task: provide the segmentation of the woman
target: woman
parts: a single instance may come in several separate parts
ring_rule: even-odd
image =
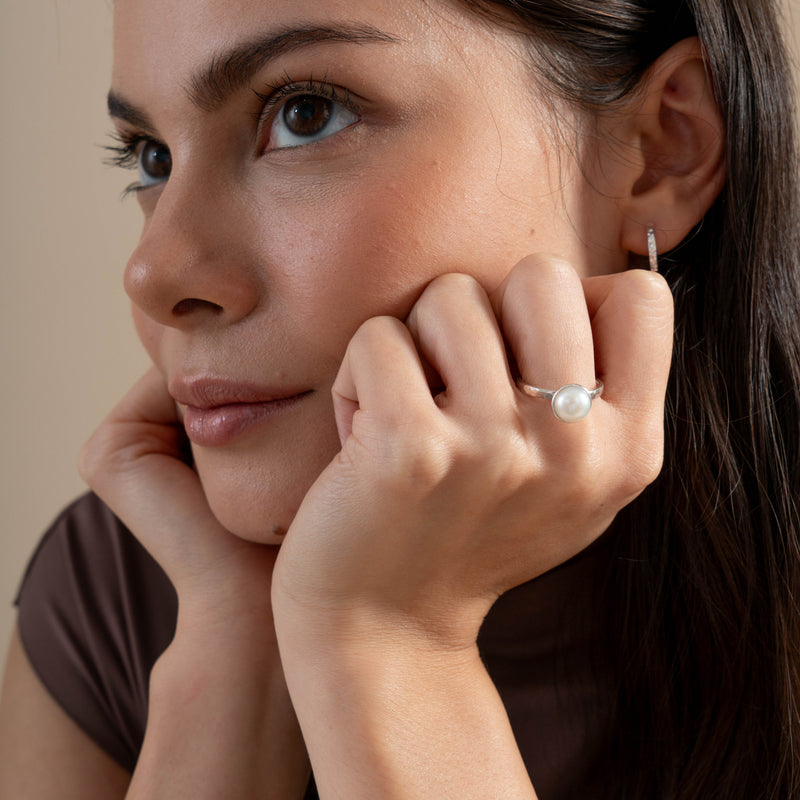
[[[93,495],[61,517],[34,561],[20,594],[20,635],[12,645],[4,692],[2,792],[25,797],[303,797],[311,764],[321,798],[797,797],[796,731],[798,374],[795,166],[785,66],[770,4],[758,0],[715,2],[408,2],[118,0],[115,7],[115,62],[108,107],[119,131],[118,163],[136,167],[145,230],[124,274],[137,329],[155,365],[98,429],[80,457],[86,481],[150,552],[147,557]],[[640,269],[650,259],[665,277]]]

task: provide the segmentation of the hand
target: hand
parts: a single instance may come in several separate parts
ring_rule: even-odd
[[[124,522],[167,573],[178,593],[182,615],[193,615],[207,620],[209,612],[218,617],[224,628],[231,623],[234,613],[251,612],[261,617],[261,635],[268,635],[272,628],[270,605],[270,584],[277,548],[251,544],[232,535],[215,518],[206,500],[199,478],[188,462],[186,438],[173,401],[160,374],[153,367],[130,391],[94,433],[81,452],[79,470],[88,484]]]
[[[333,390],[342,450],[309,491],[291,527],[276,566],[273,593],[278,628],[294,634],[306,623],[315,627],[315,635],[335,635],[349,626],[362,641],[368,628],[385,640],[392,630],[412,630],[449,648],[472,646],[485,614],[499,594],[556,566],[586,547],[607,528],[614,516],[658,475],[663,454],[663,403],[671,355],[673,302],[662,278],[639,270],[581,281],[569,265],[547,256],[522,260],[490,299],[472,278],[448,274],[430,283],[405,323],[388,317],[367,321],[351,341]],[[506,349],[528,383],[553,389],[570,382],[592,387],[597,376],[606,387],[586,419],[570,425],[556,420],[547,401],[526,397],[516,388]]]
[[[277,548],[244,542],[225,530],[211,512],[196,473],[186,461],[185,437],[173,402],[160,375],[152,368],[133,388],[96,431],[81,452],[80,469],[87,482],[117,514],[167,572],[179,595],[177,634],[151,674],[147,733],[128,797],[239,797],[284,798],[303,797],[309,774],[307,754],[287,690],[275,637],[270,598],[271,579]]]

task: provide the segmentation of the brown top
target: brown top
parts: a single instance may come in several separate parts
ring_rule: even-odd
[[[95,495],[87,494],[68,507],[47,531],[28,566],[17,599],[21,637],[31,663],[47,689],[73,719],[121,765],[133,772],[142,743],[146,724],[150,669],[173,637],[178,599],[166,575],[127,529]],[[598,565],[609,553],[603,539],[573,560],[502,597],[487,617],[479,641],[485,663],[503,699],[540,800],[599,795],[590,787],[602,774],[604,732],[610,718],[612,693],[608,667],[596,660],[602,618],[593,587]],[[311,786],[308,797],[317,797]]]

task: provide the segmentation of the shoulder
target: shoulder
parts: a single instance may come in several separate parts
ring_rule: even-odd
[[[27,568],[17,598],[19,631],[28,659],[45,687],[68,714],[122,765],[132,770],[143,738],[146,717],[149,674],[155,661],[173,637],[178,598],[165,574],[134,537],[95,494],[88,493],[67,507],[46,531]]]

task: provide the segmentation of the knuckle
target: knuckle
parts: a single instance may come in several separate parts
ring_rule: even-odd
[[[539,282],[552,283],[556,285],[562,285],[566,282],[570,284],[576,283],[579,279],[576,271],[570,262],[558,256],[547,254],[537,254],[524,259],[518,266],[518,273],[526,278],[533,279]]]
[[[504,316],[508,315],[525,319],[530,312],[531,302],[546,304],[551,301],[561,303],[566,299],[584,295],[578,274],[569,262],[559,257],[540,254],[528,257],[519,263],[509,275],[503,289],[501,303]]]
[[[79,451],[77,465],[79,473],[85,482],[93,489],[110,486],[124,475],[133,473],[143,457],[151,453],[166,452],[160,436],[154,434],[150,426],[140,426],[132,427],[106,420],[89,438]]]
[[[621,497],[627,502],[637,496],[646,488],[656,480],[661,471],[663,464],[663,444],[652,439],[643,439],[634,447],[627,450],[620,465],[619,472],[618,490]]]
[[[79,450],[77,461],[77,467],[80,477],[91,487],[96,486],[101,478],[107,472],[108,454],[108,438],[103,427],[101,427],[91,435]]]
[[[464,502],[494,505],[530,484],[531,475],[536,474],[537,466],[526,443],[521,441],[502,441],[498,436],[484,436],[461,426],[440,426],[418,427],[408,436],[397,439],[392,445],[392,456],[402,467],[402,479],[415,487],[415,491],[427,495],[446,486],[459,487],[458,493]]]
[[[378,459],[378,468],[376,476],[381,483],[390,484],[395,491],[399,490],[403,494],[426,495],[442,484],[451,471],[452,459],[451,449],[441,436],[425,436],[409,431],[409,435],[394,436],[392,441],[385,441]]]
[[[92,486],[92,480],[96,472],[96,463],[95,454],[91,445],[91,439],[80,448],[77,458],[77,469],[80,476],[88,485]]]
[[[383,350],[387,342],[396,341],[398,331],[405,326],[396,318],[385,316],[376,316],[363,321],[348,344],[348,350],[351,355],[359,359],[370,359],[374,357],[382,358]]]
[[[593,513],[597,509],[606,505],[616,488],[615,481],[609,473],[609,446],[605,440],[602,429],[588,421],[578,426],[580,430],[566,432],[560,429],[556,440],[549,442],[537,471],[537,480],[540,485],[546,482],[549,487],[548,494],[553,498],[553,502],[567,514]]]
[[[659,274],[643,270],[636,269],[620,274],[619,289],[625,294],[626,300],[634,312],[638,311],[642,319],[650,323],[654,328],[667,323],[671,329],[674,310],[673,296],[670,288],[663,276]]]
[[[351,341],[356,346],[368,347],[374,343],[394,333],[400,323],[396,318],[385,316],[377,316],[369,318],[362,322]]]
[[[662,469],[664,458],[663,447],[651,447],[643,449],[635,460],[636,468],[639,478],[638,490],[641,491],[657,479]]]
[[[469,275],[461,273],[445,273],[434,278],[425,289],[414,307],[412,314],[418,322],[439,314],[442,307],[454,302],[459,303],[473,300],[484,291],[476,279]]]
[[[459,272],[447,272],[442,275],[437,275],[425,288],[417,304],[418,313],[428,313],[455,299],[459,301],[465,298],[471,299],[483,292],[483,290],[477,280],[470,275]]]
[[[468,274],[453,272],[439,275],[431,281],[423,295],[434,295],[440,292],[448,293],[453,292],[471,292],[480,290],[480,285],[476,279]]]
[[[442,320],[452,319],[463,314],[464,309],[477,307],[488,300],[484,289],[474,277],[463,273],[446,273],[436,277],[428,284],[410,312],[408,319],[409,328],[413,331],[434,330],[441,327]]]

